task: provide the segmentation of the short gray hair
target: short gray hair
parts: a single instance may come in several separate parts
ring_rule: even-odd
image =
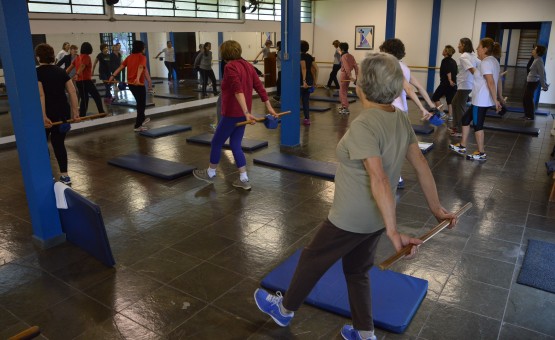
[[[357,84],[364,94],[367,100],[381,104],[391,104],[401,93],[403,89],[404,76],[398,61],[394,56],[386,53],[369,53],[361,63],[361,71],[359,75]]]

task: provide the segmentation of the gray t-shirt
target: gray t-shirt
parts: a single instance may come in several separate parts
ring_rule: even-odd
[[[168,62],[175,62],[175,54],[173,46],[172,48],[165,48],[161,51],[165,54],[165,61]]]
[[[335,177],[335,189],[334,200],[328,216],[329,220],[338,228],[355,233],[373,233],[384,228],[384,222],[375,200],[371,192],[370,179],[362,160],[371,157],[381,157],[384,170],[389,178],[392,192],[395,193],[401,170],[409,145],[418,142],[409,120],[405,113],[396,108],[395,112],[388,112],[377,109],[366,109],[352,122],[349,129],[337,145],[336,153],[339,161],[339,165]]]
[[[212,51],[208,51],[207,55],[206,56],[204,52],[199,53],[196,58],[194,64],[195,69],[197,67],[204,70],[208,70],[212,69]]]

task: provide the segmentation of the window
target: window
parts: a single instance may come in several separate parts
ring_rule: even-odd
[[[105,14],[104,9],[104,0],[28,0],[28,12],[48,13],[81,14],[92,14],[101,15]]]
[[[168,17],[206,18],[223,19],[239,19],[239,0],[121,0],[114,7],[115,14],[121,15],[157,16]]]
[[[281,21],[281,12],[282,6],[281,4],[282,0],[263,0],[263,2],[259,1],[258,4],[257,10],[252,13],[247,9],[247,11],[245,14],[245,18],[249,20],[272,21]],[[309,23],[312,22],[312,4],[311,0],[301,0],[301,9],[300,14],[301,18],[301,22]],[[245,0],[245,5],[248,9],[251,4],[249,0]]]

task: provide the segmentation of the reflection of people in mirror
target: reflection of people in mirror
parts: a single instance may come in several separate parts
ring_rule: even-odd
[[[157,54],[153,59],[157,59],[163,52],[164,54],[164,63],[166,67],[168,70],[168,82],[172,82],[174,80],[174,76],[173,72],[175,71],[176,78],[178,73],[177,70],[175,60],[175,52],[171,41],[167,41],[167,47],[165,48]]]

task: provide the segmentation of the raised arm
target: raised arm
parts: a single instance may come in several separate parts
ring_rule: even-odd
[[[412,85],[405,79],[404,78],[403,87],[405,91],[409,97],[417,106],[421,112],[423,120],[424,119],[429,120],[432,116],[432,114],[426,109],[424,107],[420,101],[420,100],[416,94]],[[433,104],[432,107],[434,106]]]

